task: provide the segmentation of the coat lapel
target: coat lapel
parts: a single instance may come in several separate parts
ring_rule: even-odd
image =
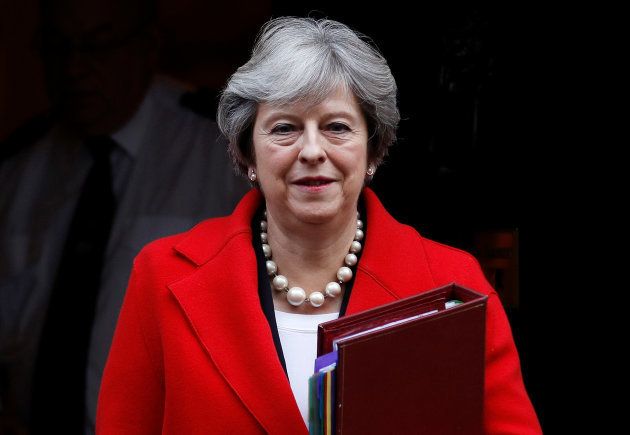
[[[251,232],[247,218],[252,216],[257,204],[257,200],[246,210],[241,210],[246,216],[239,220],[238,209],[228,222],[232,224],[236,220],[240,222],[225,233],[230,239],[222,238],[223,246],[219,252],[189,276],[169,286],[192,326],[200,342],[219,371],[246,407],[268,433],[305,433],[305,427],[287,379],[277,355],[267,321],[262,311],[258,294],[256,259],[251,244]],[[198,238],[193,250],[187,241],[175,248],[181,252],[187,252],[194,262],[202,262],[205,253],[198,251]]]

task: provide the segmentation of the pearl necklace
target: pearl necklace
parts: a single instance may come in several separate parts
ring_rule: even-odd
[[[357,211],[357,219],[355,236],[348,253],[345,257],[344,261],[345,265],[339,268],[336,275],[338,281],[332,281],[327,284],[324,291],[314,291],[307,297],[305,290],[299,287],[289,287],[288,279],[284,276],[279,274],[277,265],[272,259],[271,247],[268,243],[267,224],[265,211],[260,224],[261,232],[262,249],[266,259],[266,267],[268,275],[272,278],[272,287],[278,291],[285,291],[287,300],[292,306],[301,306],[304,302],[308,302],[315,308],[322,306],[326,298],[333,298],[341,294],[341,285],[351,280],[353,275],[351,267],[357,264],[358,259],[356,254],[363,248],[360,242],[364,237],[363,223],[359,218],[359,214]]]

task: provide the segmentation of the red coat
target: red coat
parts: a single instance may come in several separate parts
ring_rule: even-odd
[[[149,434],[267,433],[278,434],[307,434],[306,429],[285,374],[278,358],[268,323],[262,311],[258,294],[256,257],[252,247],[251,220],[262,198],[256,189],[244,197],[231,216],[204,221],[188,232],[155,241],[144,248],[137,258],[120,316],[101,386],[97,416],[98,435]],[[351,314],[454,281],[489,295],[487,310],[485,415],[486,432],[492,434],[538,434],[542,431],[523,385],[518,357],[506,316],[495,292],[484,278],[476,260],[467,253],[423,238],[412,228],[399,223],[390,216],[371,190],[365,189],[364,194],[369,227],[347,310]]]

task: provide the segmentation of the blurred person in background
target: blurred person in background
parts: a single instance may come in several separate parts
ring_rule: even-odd
[[[228,214],[245,191],[248,185],[233,174],[231,163],[216,123],[182,104],[189,90],[175,81],[156,75],[158,44],[155,2],[147,0],[91,0],[41,1],[41,51],[46,71],[47,87],[52,104],[51,126],[40,138],[13,153],[0,163],[0,316],[0,433],[93,433],[97,398],[101,376],[134,258],[142,246],[155,238],[186,230],[204,218]]]

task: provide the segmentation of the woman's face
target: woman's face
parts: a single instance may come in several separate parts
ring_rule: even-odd
[[[339,89],[318,105],[312,106],[302,103],[279,106],[264,104],[259,105],[253,131],[253,140],[256,163],[254,167],[270,213],[277,219],[309,223],[324,223],[355,215],[358,197],[362,188],[367,167],[368,141],[367,123],[356,99],[350,92]]]

